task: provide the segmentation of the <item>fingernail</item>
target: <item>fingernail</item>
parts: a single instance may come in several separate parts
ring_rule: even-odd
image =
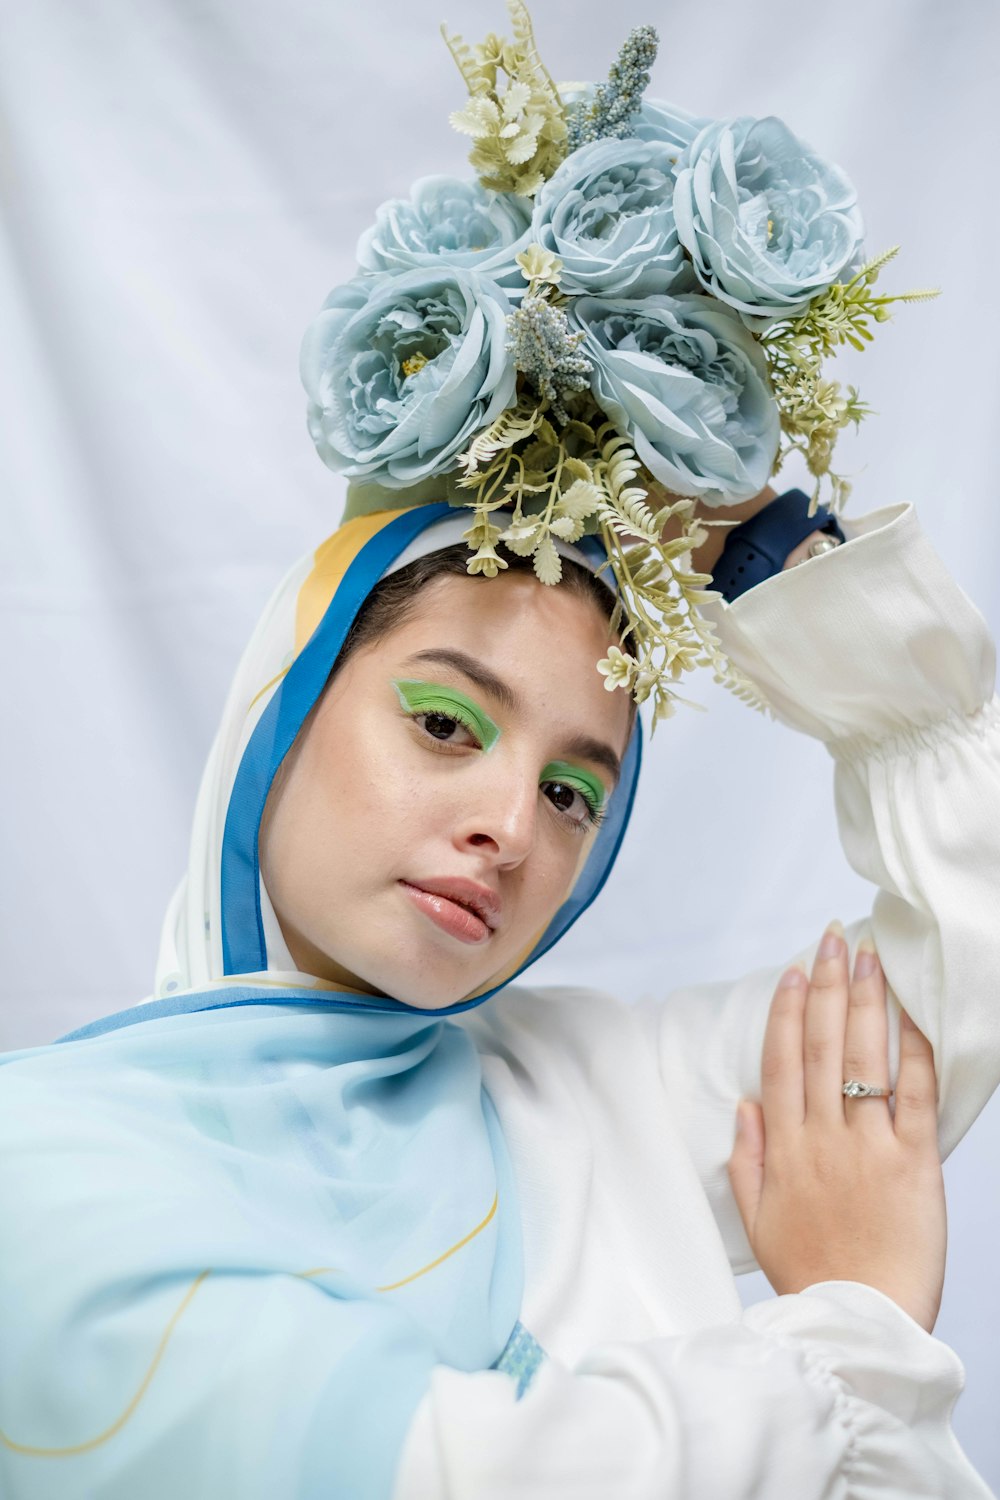
[[[842,924],[839,920],[835,919],[829,923],[817,953],[820,958],[827,959],[835,956],[841,951],[841,947],[844,940],[844,929]]]
[[[854,978],[859,979],[866,978],[875,972],[878,962],[875,948],[871,940],[866,938],[861,940],[856,951],[854,967]]]
[[[794,987],[806,985],[807,977],[803,969],[796,964],[786,970],[782,976],[779,982],[778,988]]]

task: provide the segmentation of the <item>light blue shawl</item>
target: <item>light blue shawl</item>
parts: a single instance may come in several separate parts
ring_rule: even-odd
[[[270,780],[326,679],[351,621],[376,580],[418,548],[427,552],[452,540],[447,506],[367,517],[283,581],[241,663],[200,793],[188,876],[167,918],[155,1000],[84,1028],[58,1044],[0,1057],[0,1496],[20,1500],[388,1500],[406,1431],[435,1365],[508,1371],[523,1390],[537,1352],[518,1322],[522,1291],[521,1235],[514,1179],[502,1132],[468,1033],[445,1017],[496,996],[509,975],[484,993],[434,1013],[390,999],[335,993],[292,970],[257,870],[257,831]],[[549,948],[595,896],[612,865],[627,821],[640,757],[638,731],[627,756],[626,773],[573,891],[525,962]]]

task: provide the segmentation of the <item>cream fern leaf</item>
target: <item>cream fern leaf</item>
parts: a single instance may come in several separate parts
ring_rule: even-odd
[[[471,94],[481,93],[485,85],[482,76],[482,70],[461,35],[449,36],[445,23],[441,23],[440,30],[443,38]]]
[[[536,432],[542,419],[536,408],[522,404],[507,409],[476,437],[466,450],[458,456],[458,462],[464,466],[467,478],[488,463],[503,449],[510,449]]]
[[[534,570],[541,583],[549,585],[555,585],[560,581],[562,572],[561,559],[551,538],[547,534],[534,552]]]

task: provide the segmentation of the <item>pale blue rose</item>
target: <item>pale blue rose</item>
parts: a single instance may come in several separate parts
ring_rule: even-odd
[[[864,233],[854,187],[841,169],[821,159],[774,116],[758,120],[744,118],[707,125],[681,155],[675,168],[674,208],[678,233],[704,288],[751,318],[797,315],[822,291],[858,268]]]
[[[530,203],[513,195],[484,190],[477,180],[462,180],[443,175],[422,177],[412,184],[409,198],[388,200],[377,209],[375,224],[361,236],[357,249],[358,266],[367,271],[395,271],[446,264],[475,270],[497,282],[515,299],[527,290],[515,257],[529,245]]]
[[[676,494],[700,496],[708,505],[730,504],[756,495],[767,483],[779,439],[779,417],[763,353],[736,313],[703,294],[658,295],[644,299],[574,298],[568,309],[569,319],[587,335],[579,348],[593,363],[592,387],[595,398],[620,431],[630,439],[640,459],[654,477]]]
[[[515,401],[516,372],[506,349],[506,318],[512,308],[503,291],[491,280],[460,268],[442,266],[360,278],[334,290],[304,335],[299,366],[309,400],[308,427],[321,458],[332,470],[353,479],[371,479],[389,488],[400,488],[448,470],[474,434]]]
[[[635,123],[635,134],[640,139],[661,141],[673,148],[673,153],[675,157],[688,146],[709,121],[703,117],[695,117],[678,107],[663,101],[644,98]]]
[[[665,143],[628,138],[597,140],[572,152],[537,194],[530,237],[560,257],[564,264],[559,289],[570,294],[588,293],[633,296],[679,289],[695,284],[677,235],[672,205],[674,151]]]

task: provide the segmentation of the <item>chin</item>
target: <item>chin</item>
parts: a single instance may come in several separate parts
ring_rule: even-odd
[[[342,942],[346,929],[314,933],[307,941],[311,951],[303,966],[308,972],[310,958],[319,976],[379,996],[389,997],[427,1011],[439,1010],[465,1000],[489,984],[492,976],[503,970],[504,956],[497,957],[491,940],[474,948],[438,933],[423,916],[404,910],[402,915],[393,902],[393,909],[375,914],[369,909],[355,922],[355,932],[363,931],[364,941],[355,945]]]
[[[421,965],[423,976],[421,982],[414,984],[414,963],[406,967],[408,972],[397,975],[386,975],[380,986],[382,993],[410,1005],[430,1011],[439,1010],[460,1002],[468,998],[487,983],[488,977],[468,979],[446,978],[443,972],[444,965],[437,971],[442,975],[438,981],[429,976],[434,972],[428,965]]]
[[[472,948],[440,933],[421,914],[405,911],[402,917],[395,909],[381,932],[371,931],[371,963],[359,954],[356,967],[348,966],[375,991],[421,1009],[438,1010],[463,1001],[487,985],[491,977],[502,969],[504,959],[493,953],[493,940]]]

